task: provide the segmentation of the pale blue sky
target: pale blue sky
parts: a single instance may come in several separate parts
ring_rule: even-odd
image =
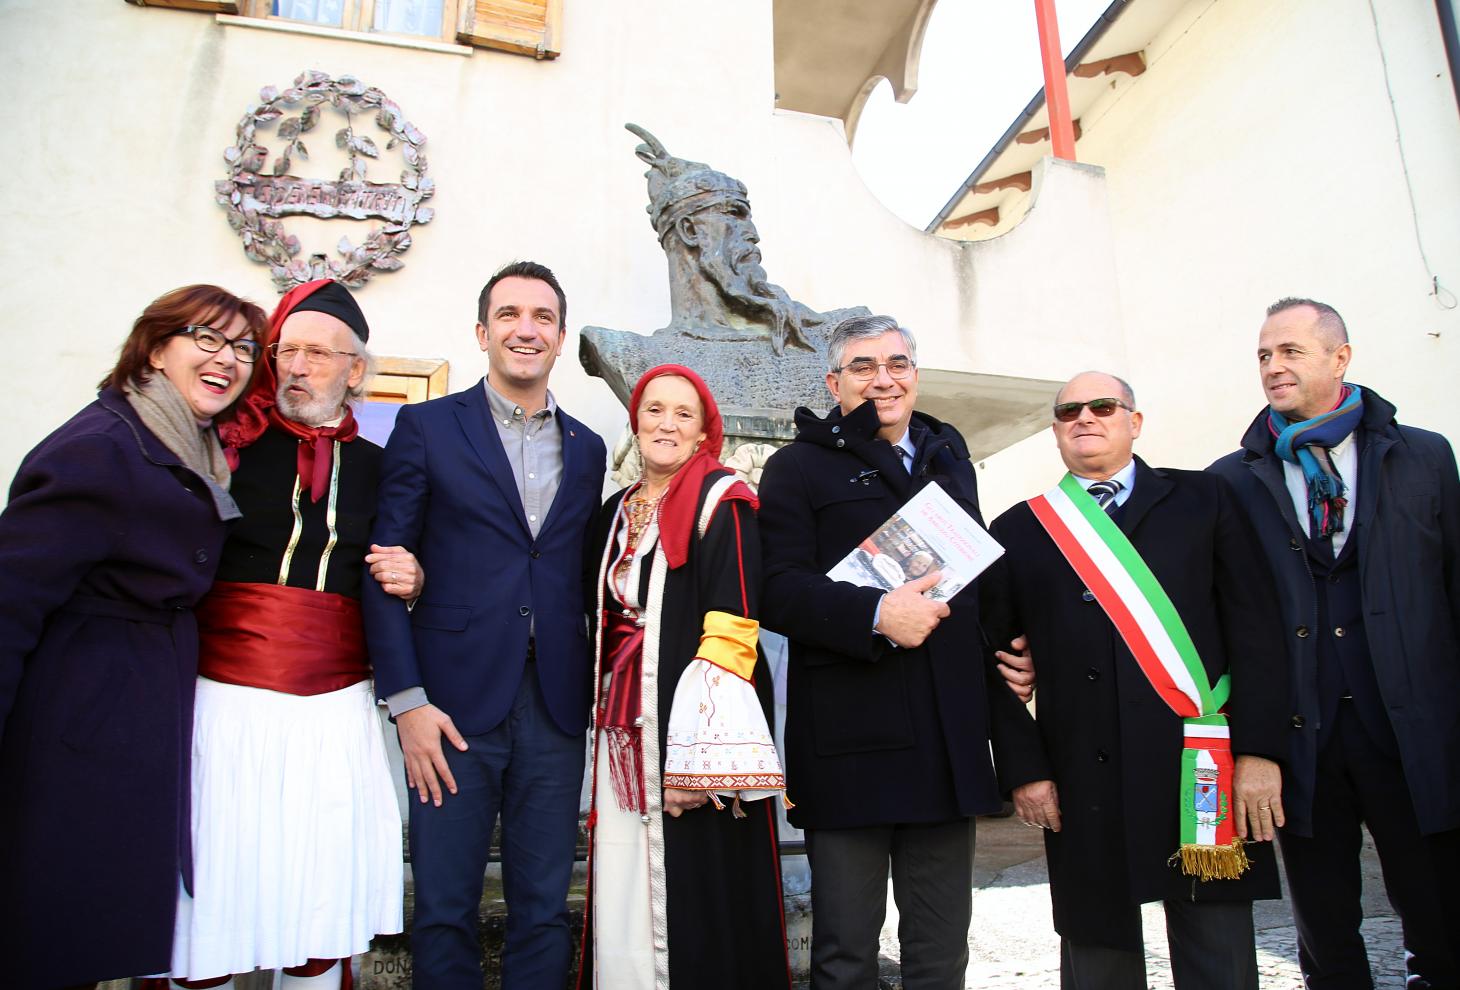
[[[942,0],[934,7],[922,50],[918,91],[909,104],[897,105],[885,80],[871,94],[862,115],[853,152],[854,161],[866,184],[893,212],[920,229],[928,223],[1043,84],[1033,0]],[[1111,0],[1056,0],[1061,42],[1066,53],[1082,38]]]

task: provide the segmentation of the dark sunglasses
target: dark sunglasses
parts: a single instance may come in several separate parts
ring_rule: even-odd
[[[1122,401],[1116,398],[1097,398],[1083,402],[1070,402],[1056,403],[1053,407],[1054,418],[1061,422],[1071,422],[1076,420],[1084,407],[1088,406],[1092,414],[1102,418],[1109,417],[1119,408],[1134,411]]]

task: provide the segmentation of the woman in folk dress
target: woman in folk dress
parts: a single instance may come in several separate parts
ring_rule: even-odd
[[[703,381],[690,369],[666,364],[648,371],[635,387],[628,410],[643,462],[643,480],[608,499],[596,523],[598,626],[589,898],[579,988],[702,990],[789,987],[774,800],[784,796],[784,774],[770,734],[771,678],[757,647],[760,570],[754,494],[718,461],[723,434],[719,410]]]

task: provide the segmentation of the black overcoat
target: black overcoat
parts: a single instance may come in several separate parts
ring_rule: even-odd
[[[829,828],[946,821],[998,810],[1001,804],[988,750],[988,684],[980,649],[976,593],[966,588],[950,601],[951,613],[920,648],[900,650],[872,631],[881,591],[832,580],[825,573],[893,515],[917,491],[935,480],[968,512],[979,519],[976,484],[966,445],[953,427],[916,412],[910,427],[916,455],[911,478],[888,442],[877,437],[878,420],[873,402],[866,402],[844,417],[838,409],[821,419],[805,408],[796,411],[797,438],[767,460],[759,491],[764,568],[763,624],[790,639],[784,739],[788,790],[797,807],[788,816],[800,828]],[[1012,695],[1000,690],[999,700],[1012,703]]]
[[[1405,779],[1422,833],[1429,834],[1460,828],[1460,487],[1454,454],[1443,435],[1395,423],[1395,407],[1366,387],[1359,436],[1357,518],[1349,521],[1357,548],[1366,640],[1380,693],[1399,748]],[[1308,634],[1317,621],[1316,593],[1303,537],[1263,410],[1244,436],[1242,449],[1217,461],[1209,470],[1228,480],[1252,523],[1276,581],[1293,680],[1289,762],[1283,785],[1289,831],[1310,836],[1319,725],[1317,636]]]
[[[992,644],[1002,649],[1019,632],[1027,633],[1037,670],[1037,725],[1025,712],[995,721],[993,742],[1001,783],[1007,790],[1038,779],[1054,779],[1059,796],[1064,831],[1045,835],[1056,930],[1075,941],[1139,950],[1139,915],[1113,908],[1162,899],[1239,900],[1280,896],[1271,844],[1248,844],[1253,866],[1240,880],[1198,882],[1167,862],[1179,846],[1178,794],[1183,724],[1151,686],[1112,624],[1025,503],[1019,503],[996,519],[990,530],[1007,552],[980,580],[985,627]],[[1137,458],[1135,482],[1118,521],[1181,615],[1213,683],[1224,670],[1232,674],[1232,695],[1228,707],[1233,751],[1281,761],[1285,756],[1288,678],[1273,589],[1251,532],[1225,482],[1199,472],[1151,469]]]
[[[142,425],[121,393],[109,389],[27,455],[15,478],[0,524],[0,787],[0,956],[6,960],[6,987],[52,987],[168,971],[179,877],[190,883],[189,758],[198,646],[191,608],[210,587],[226,532],[204,483]]]

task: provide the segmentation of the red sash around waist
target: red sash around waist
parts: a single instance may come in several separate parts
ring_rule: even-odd
[[[222,682],[309,697],[338,690],[371,677],[359,601],[341,595],[298,588],[255,583],[217,582],[196,608],[199,636],[199,675]]]
[[[607,739],[611,783],[620,808],[637,813],[647,808],[643,770],[641,700],[644,629],[626,615],[606,609],[603,615],[603,665],[611,674],[608,692],[600,711],[600,721]]]

